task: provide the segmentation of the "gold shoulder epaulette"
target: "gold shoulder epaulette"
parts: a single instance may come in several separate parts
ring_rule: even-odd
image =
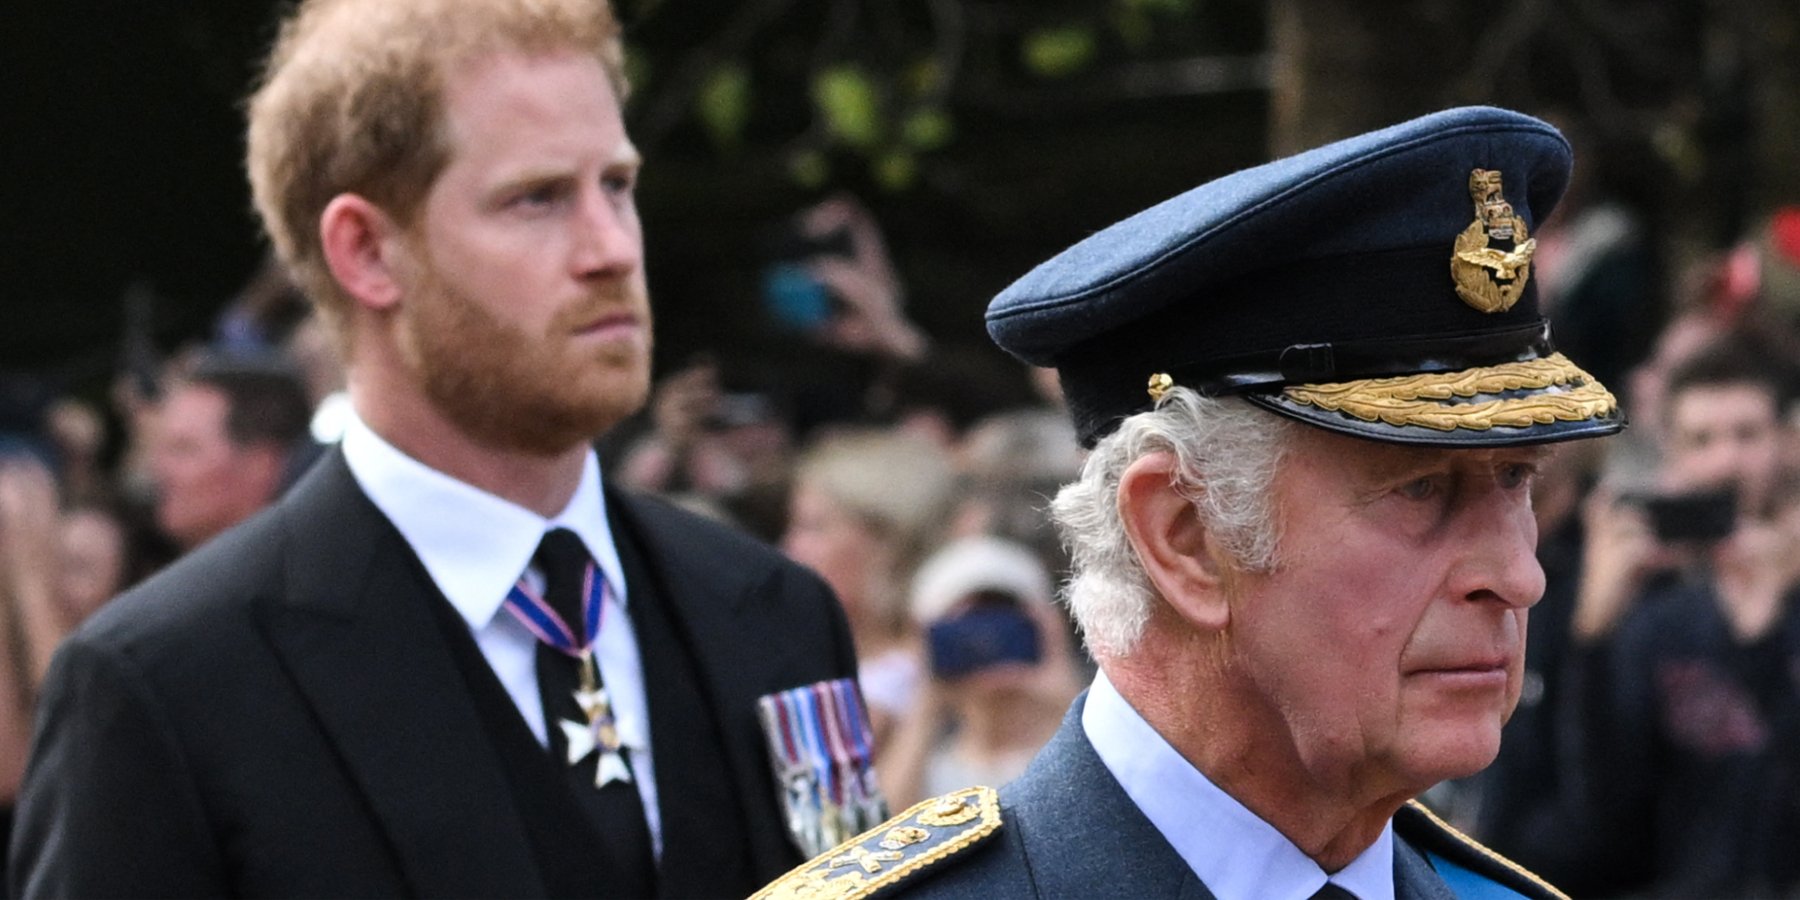
[[[1561,900],[1571,900],[1568,896],[1534,873],[1484,845],[1447,822],[1417,800],[1409,800],[1406,805],[1421,815],[1424,820],[1454,843],[1462,845],[1476,857],[1483,859],[1489,864],[1511,872],[1540,891],[1543,895]]]
[[[933,865],[975,846],[998,831],[1002,825],[997,792],[991,788],[978,786],[955,791],[917,804],[879,826],[845,842],[785,874],[752,896],[750,900],[856,900],[901,882]]]

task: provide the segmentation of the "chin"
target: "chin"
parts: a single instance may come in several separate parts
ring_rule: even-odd
[[[1436,733],[1414,741],[1409,756],[1410,768],[1418,774],[1417,781],[1428,786],[1444,780],[1467,777],[1483,770],[1497,758],[1500,744],[1500,731],[1498,722],[1490,723],[1467,723],[1453,727],[1448,725],[1440,726]]]
[[[629,374],[595,380],[597,384],[585,392],[585,402],[581,403],[583,416],[589,424],[591,437],[598,437],[622,421],[643,409],[648,399],[649,387],[647,374]]]

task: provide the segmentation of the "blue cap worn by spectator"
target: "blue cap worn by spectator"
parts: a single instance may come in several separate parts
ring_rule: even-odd
[[[1614,433],[1625,426],[1619,405],[1605,387],[1553,349],[1532,277],[1533,231],[1547,217],[1568,184],[1572,160],[1569,144],[1551,125],[1501,108],[1473,107],[1444,111],[1217,179],[1115,224],[1034,269],[995,298],[986,315],[996,343],[1027,363],[1057,368],[1083,445],[1091,446],[1128,415],[1149,409],[1171,384],[1213,395],[1239,394],[1258,406],[1318,427],[1384,442],[1445,447],[1521,445]]]

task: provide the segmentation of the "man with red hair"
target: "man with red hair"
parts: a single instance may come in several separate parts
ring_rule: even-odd
[[[640,159],[622,124],[619,30],[604,0],[312,0],[291,14],[249,107],[248,166],[258,208],[276,249],[339,337],[356,415],[341,444],[273,509],[224,535],[109,607],[66,644],[51,672],[13,846],[13,893],[118,896],[739,896],[796,861],[755,710],[761,695],[852,675],[855,661],[843,616],[823,583],[765,547],[667,506],[604,486],[591,441],[645,402],[652,335],[634,190]]]

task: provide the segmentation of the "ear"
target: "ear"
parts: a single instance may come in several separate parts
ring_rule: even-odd
[[[400,282],[394,277],[401,229],[382,209],[359,195],[347,193],[333,197],[320,217],[321,246],[325,260],[335,280],[360,304],[371,309],[386,309],[398,303],[402,292]]]
[[[1229,563],[1202,520],[1194,504],[1176,488],[1177,461],[1173,454],[1159,451],[1135,460],[1122,475],[1117,499],[1126,533],[1150,582],[1173,611],[1198,628],[1210,631],[1221,630],[1229,624]]]

